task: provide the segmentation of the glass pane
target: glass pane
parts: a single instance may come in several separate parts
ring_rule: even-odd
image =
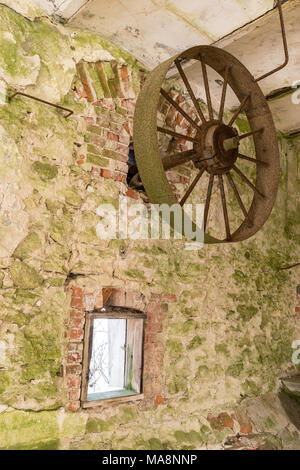
[[[119,391],[125,389],[125,365],[126,333],[126,319],[95,319],[93,323],[92,352],[90,364],[90,371],[88,387],[88,397],[92,394],[104,393],[114,391]]]

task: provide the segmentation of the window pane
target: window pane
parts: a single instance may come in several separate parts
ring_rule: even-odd
[[[126,338],[126,319],[95,319],[93,323],[92,344],[92,352],[90,364],[90,370],[88,388],[88,399],[91,394],[123,390],[125,387],[125,360]]]

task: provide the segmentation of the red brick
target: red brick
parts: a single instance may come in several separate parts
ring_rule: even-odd
[[[82,358],[82,353],[78,352],[70,352],[67,359],[68,361],[68,363],[81,362]]]
[[[300,313],[300,307],[296,306],[295,308],[295,312],[298,313]]]
[[[130,189],[126,192],[126,196],[137,200],[139,197],[139,196],[138,192],[132,189]]]
[[[157,395],[155,398],[155,404],[158,405],[163,404],[164,400],[163,396],[161,395]]]
[[[119,136],[117,134],[110,132],[108,132],[107,135],[108,139],[118,142],[116,141],[119,141]]]
[[[67,387],[70,388],[79,388],[81,384],[81,377],[78,375],[74,376],[71,376],[67,377]]]
[[[80,410],[80,402],[78,401],[70,401],[67,406],[68,410],[72,412],[76,412]]]
[[[163,302],[172,303],[177,301],[177,296],[174,294],[163,294],[162,299]]]
[[[69,392],[69,400],[73,402],[79,400],[80,396],[80,389],[74,389]]]
[[[159,303],[151,302],[147,305],[146,310],[146,312],[153,313],[160,313],[161,311],[161,304]]]
[[[75,365],[67,365],[66,368],[66,374],[69,375],[80,375],[82,373],[82,369],[81,365],[77,364]]]
[[[229,428],[233,429],[234,425],[234,421],[233,420],[228,414],[229,413],[222,413],[217,416],[208,416],[208,418],[207,418],[210,423],[212,428],[219,431],[223,430],[225,428]]]
[[[77,164],[80,165],[84,164],[84,159],[80,159],[82,160],[77,160]]]
[[[251,434],[253,429],[252,428],[252,424],[250,418],[245,414],[247,413],[239,411],[237,412],[236,413],[236,418],[240,426],[240,434]]]
[[[82,298],[78,297],[72,297],[71,300],[71,307],[79,308],[83,308],[83,303]]]
[[[159,303],[161,300],[161,296],[162,298],[161,294],[153,293],[151,293],[150,302],[154,302]]]
[[[95,101],[95,93],[92,89],[88,81],[87,75],[85,69],[84,65],[82,62],[76,65],[77,69],[78,72],[87,97],[88,101],[93,102]]]
[[[108,179],[112,179],[111,172],[110,170],[105,169],[101,169],[100,171],[100,175],[103,177]]]
[[[84,318],[74,317],[70,319],[69,327],[71,328],[82,329],[84,325]]]
[[[72,340],[79,340],[83,339],[84,332],[83,329],[77,329],[73,328],[75,329],[71,329],[69,333],[71,341]]]
[[[127,82],[128,80],[128,69],[126,65],[122,65],[121,70],[121,77],[122,81]]]
[[[82,353],[83,347],[83,343],[73,342],[69,342],[68,345],[68,351],[73,351],[71,352],[78,351]]]
[[[74,310],[71,310],[70,314],[70,318],[79,318],[84,319],[85,315],[85,314],[83,310],[78,310],[72,309]]]

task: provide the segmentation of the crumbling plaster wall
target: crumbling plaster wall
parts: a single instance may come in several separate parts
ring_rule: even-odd
[[[297,270],[279,271],[278,268],[299,261],[300,222],[299,215],[299,146],[297,141],[279,136],[282,163],[281,186],[275,209],[265,227],[253,239],[236,245],[206,246],[199,252],[185,252],[182,242],[118,241],[102,242],[97,238],[95,228],[99,219],[95,211],[99,203],[110,202],[117,206],[119,194],[128,191],[124,183],[95,170],[101,163],[89,158],[91,131],[87,128],[99,118],[105,120],[105,115],[124,122],[124,112],[131,123],[134,104],[144,70],[133,57],[96,36],[73,30],[39,19],[32,22],[1,5],[0,74],[4,87],[22,89],[39,97],[59,102],[74,109],[75,116],[67,120],[56,110],[23,98],[0,105],[1,145],[1,216],[0,271],[1,291],[0,356],[0,448],[200,448],[222,446],[227,437],[247,428],[248,418],[232,418],[249,409],[261,407],[260,421],[253,422],[253,430],[288,447],[298,447],[297,429],[281,414],[274,395],[279,385],[278,377],[289,368],[293,372],[291,344],[300,334],[294,311],[295,288],[297,284]],[[96,289],[103,286],[121,287],[141,292],[148,300],[153,293],[177,294],[177,300],[165,315],[163,333],[165,348],[165,390],[163,403],[142,408],[133,404],[88,412],[71,413],[64,408],[68,400],[61,370],[70,302],[68,288],[73,282],[78,286]],[[117,97],[106,98],[95,76],[89,76],[101,98],[97,107],[92,105],[76,72],[76,64],[83,59],[90,64],[99,61],[125,66],[129,74],[129,97],[121,107]],[[104,158],[108,151],[125,156],[126,143],[117,142],[108,149],[109,135],[105,133],[93,157]],[[221,205],[214,212],[214,220],[221,219]],[[241,130],[247,125],[241,118],[238,123]],[[256,397],[267,395],[262,403]]]

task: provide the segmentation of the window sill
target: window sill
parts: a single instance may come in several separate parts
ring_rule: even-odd
[[[139,395],[134,395],[121,397],[117,397],[108,399],[97,400],[93,401],[82,401],[81,404],[82,408],[100,407],[101,406],[112,404],[121,404],[126,402],[135,401],[140,401],[144,399],[144,394],[137,394]]]

